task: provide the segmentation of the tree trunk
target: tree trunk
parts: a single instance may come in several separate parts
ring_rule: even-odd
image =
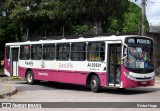
[[[89,28],[89,34],[95,34],[95,35],[103,33],[102,32],[102,24],[101,20],[93,20],[93,22],[88,20],[84,20],[84,22]]]

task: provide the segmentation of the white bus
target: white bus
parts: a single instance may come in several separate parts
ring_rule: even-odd
[[[42,80],[46,81],[50,81],[66,83],[86,85],[89,85],[93,92],[99,92],[102,87],[114,87],[123,89],[127,88],[145,86],[154,86],[155,76],[153,62],[153,40],[148,37],[144,37],[136,35],[127,35],[125,36],[103,36],[91,38],[83,38],[83,37],[76,39],[47,40],[33,41],[22,42],[12,43],[6,43],[5,56],[4,63],[5,74],[9,76],[18,76],[26,79],[29,84],[33,84],[38,81]]]

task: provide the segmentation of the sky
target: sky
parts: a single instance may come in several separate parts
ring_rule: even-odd
[[[160,26],[160,0],[147,0],[146,5],[146,12],[147,20],[149,21],[150,27],[151,25],[154,26]],[[139,5],[140,7],[141,5],[141,1],[143,0],[138,0],[135,2],[135,0],[131,0],[131,1]]]

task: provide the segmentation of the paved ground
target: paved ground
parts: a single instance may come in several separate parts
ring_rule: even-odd
[[[3,91],[4,94],[6,90],[6,94],[8,94],[8,91],[6,89],[10,90],[12,88],[16,89],[16,86],[12,85],[10,85],[12,84],[7,81],[13,82],[12,81],[14,82],[21,81],[25,82],[23,78],[23,80],[16,77],[7,77],[3,75],[0,75],[0,98]],[[156,76],[156,84],[160,84],[160,75],[158,76]],[[10,94],[9,95],[15,92],[15,90],[11,90],[14,92],[10,92]],[[44,84],[43,82],[42,84]]]
[[[0,85],[0,91],[4,90],[3,89],[3,85],[1,83]]]
[[[160,94],[160,77],[156,77],[156,85],[152,87],[134,88],[128,89],[124,92],[120,92],[114,89],[103,89],[101,93],[92,93],[88,88],[81,86],[74,85],[56,84],[52,84],[45,82],[35,85],[29,85],[24,81],[6,81],[5,80],[5,84],[9,84],[17,88],[18,92],[14,95],[0,99],[1,102],[160,102],[159,96]],[[73,108],[62,108],[58,109],[54,108],[55,109],[51,109],[47,108],[49,109],[31,109],[34,111],[49,111],[47,110],[54,111],[52,110],[58,111],[56,110],[63,111],[95,111],[99,110],[104,111],[108,110],[113,111],[117,111],[117,109],[115,108],[109,108],[105,109],[101,108],[102,109],[86,108],[88,109],[82,108],[77,109]],[[118,110],[131,111],[137,111],[135,110],[142,111],[149,111],[154,110],[152,111],[157,111],[160,109],[152,109],[146,108],[148,109],[138,109],[134,108],[134,109],[123,108]],[[22,111],[22,110],[23,109],[11,109],[14,111]],[[3,111],[10,111],[10,109],[3,109]],[[26,110],[24,108],[23,111],[24,111]],[[0,83],[4,83],[4,82],[0,82]]]

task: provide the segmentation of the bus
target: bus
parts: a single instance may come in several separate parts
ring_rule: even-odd
[[[49,81],[54,82],[74,84],[85,85],[90,86],[91,91],[96,92],[100,92],[101,87],[113,87],[118,89],[122,89],[138,87],[154,86],[155,81],[155,77],[153,55],[153,41],[151,38],[144,36],[133,35],[117,36],[114,35],[110,36],[96,36],[92,38],[84,38],[82,37],[75,39],[47,40],[31,41],[12,43],[6,43],[5,46],[4,71],[6,75],[11,76],[17,76],[22,78],[26,78],[27,84],[34,84],[39,81]]]

